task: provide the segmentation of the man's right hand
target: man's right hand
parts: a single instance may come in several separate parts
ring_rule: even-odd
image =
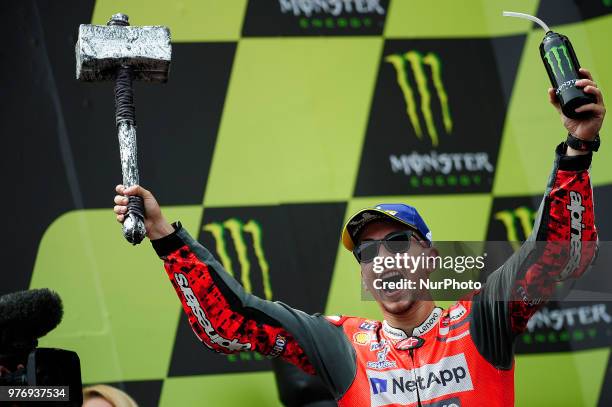
[[[167,222],[162,213],[159,205],[151,192],[138,185],[136,185],[126,188],[121,184],[116,186],[116,191],[119,195],[115,195],[114,202],[115,203],[114,210],[118,222],[123,223],[127,209],[128,200],[127,196],[139,196],[143,199],[145,212],[145,225],[146,233],[150,240],[155,240],[166,236],[174,232],[174,228]]]

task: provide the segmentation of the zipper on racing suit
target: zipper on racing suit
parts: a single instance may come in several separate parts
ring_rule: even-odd
[[[415,385],[417,397],[417,405],[418,407],[422,407],[422,405],[420,399],[419,388],[418,381],[418,377],[417,373],[418,369],[415,364],[414,357],[414,348],[409,349],[409,351],[411,359],[413,368],[413,372],[415,381]]]

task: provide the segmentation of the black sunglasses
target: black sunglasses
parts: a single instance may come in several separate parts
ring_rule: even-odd
[[[421,241],[415,233],[411,230],[404,230],[406,231],[394,232],[387,235],[381,240],[366,240],[362,241],[353,249],[353,253],[358,262],[363,263],[370,263],[378,254],[381,244],[383,244],[390,253],[401,253],[409,250],[411,242],[411,237],[415,237],[417,240]]]

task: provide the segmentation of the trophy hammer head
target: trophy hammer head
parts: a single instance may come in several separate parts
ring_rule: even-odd
[[[167,82],[171,56],[171,42],[169,28],[161,26],[128,26],[128,16],[121,14],[115,14],[106,26],[86,24],[79,25],[78,39],[75,46],[76,62],[76,78],[83,81],[103,81],[115,79],[117,68],[121,66],[131,66],[133,73],[133,79],[150,82]]]

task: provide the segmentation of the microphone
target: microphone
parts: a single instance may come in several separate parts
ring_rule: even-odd
[[[7,294],[0,297],[0,355],[26,355],[36,348],[39,338],[44,336],[53,329],[61,322],[63,314],[62,302],[58,294],[48,289],[34,289]]]
[[[33,289],[4,295],[0,297],[0,364],[11,372],[0,376],[0,386],[68,386],[68,391],[60,394],[62,401],[45,402],[45,405],[52,405],[78,407],[82,406],[82,383],[79,356],[74,352],[61,349],[37,348],[39,338],[44,336],[54,329],[61,322],[63,315],[62,302],[58,294],[48,289]]]

